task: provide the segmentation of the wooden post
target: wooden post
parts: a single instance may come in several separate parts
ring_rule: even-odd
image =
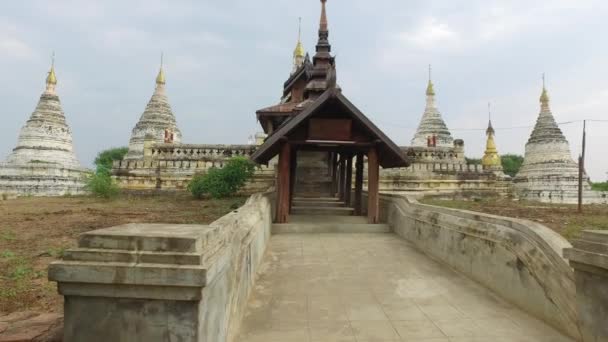
[[[338,192],[338,157],[337,153],[333,152],[332,155],[331,159],[332,173],[331,197],[335,197],[337,192]]]
[[[371,224],[375,224],[379,222],[379,168],[378,157],[377,152],[375,147],[372,147],[368,153],[368,222]]]
[[[579,157],[579,163],[578,195],[578,212],[581,213],[583,212],[583,185],[584,171],[586,143],[586,119],[583,122],[583,128],[582,149],[582,153]]]
[[[281,148],[279,156],[277,194],[276,223],[287,223],[289,219],[289,210],[290,188],[290,168],[291,160],[290,156],[291,152],[291,145],[286,141]]]
[[[344,156],[341,154],[339,158],[338,167],[338,182],[337,187],[338,187],[337,191],[339,200],[343,200],[344,198],[344,173],[345,169]]]
[[[293,197],[294,197],[297,173],[296,174],[297,166],[297,152],[298,151],[294,150],[290,152],[290,187],[289,206],[288,210],[291,215],[291,209],[293,202]]]
[[[349,154],[347,157],[346,165],[345,192],[345,203],[347,207],[351,206],[351,200],[352,180],[353,158],[353,154]]]
[[[363,159],[364,157],[362,153],[358,153],[356,159],[355,185],[355,190],[354,207],[356,215],[361,215],[362,211],[362,195],[364,163]]]

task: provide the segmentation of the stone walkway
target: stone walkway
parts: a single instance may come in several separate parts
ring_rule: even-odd
[[[406,241],[393,234],[286,234],[272,236],[260,275],[246,312],[237,342],[360,342],[415,341],[439,342],[490,341],[494,342],[513,341],[571,341],[547,325],[517,309],[481,286],[422,254]]]

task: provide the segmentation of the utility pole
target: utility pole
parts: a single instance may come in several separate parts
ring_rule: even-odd
[[[578,192],[578,212],[581,213],[583,212],[583,179],[585,167],[584,166],[585,162],[586,142],[586,120],[583,120],[583,124],[582,147],[582,153],[579,157],[579,169]]]

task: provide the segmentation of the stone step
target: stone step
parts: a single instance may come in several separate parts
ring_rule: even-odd
[[[328,233],[390,233],[391,231],[390,227],[386,224],[363,224],[341,223],[288,223],[286,224],[273,224],[272,229],[273,234],[305,233],[309,234]]]
[[[298,201],[294,200],[293,202],[293,206],[302,207],[343,207],[345,206],[344,202],[328,201]]]
[[[289,223],[308,223],[323,224],[327,223],[346,224],[368,224],[368,219],[364,216],[354,216],[332,215],[293,215],[293,214],[289,216]]]
[[[324,196],[316,197],[304,197],[294,196],[293,200],[296,201],[311,201],[316,202],[314,201],[333,202],[340,202],[340,199],[335,197],[322,197]]]
[[[78,283],[86,283],[120,285],[136,285],[141,284],[145,279],[146,285],[154,286],[179,286],[190,287],[205,286],[207,282],[207,269],[199,265],[177,265],[155,264],[138,264],[118,262],[94,262],[72,261],[61,260],[53,262],[49,265],[48,273],[50,279],[57,282]]]
[[[156,224],[128,224],[120,226],[87,232],[80,235],[78,247],[86,249],[107,249],[111,250],[161,252],[186,253],[193,253],[202,250],[203,237],[205,236],[205,232],[211,230],[208,226],[198,225]]]
[[[201,254],[187,253],[155,252],[145,252],[120,250],[96,249],[74,248],[64,252],[63,260],[70,261],[101,262],[143,263],[154,264],[192,265],[202,265]]]
[[[321,206],[317,207],[309,206],[304,207],[292,206],[292,210],[291,213],[295,215],[344,215],[348,216],[354,214],[354,208],[346,207],[333,207]]]

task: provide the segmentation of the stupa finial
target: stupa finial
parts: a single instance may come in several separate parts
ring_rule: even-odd
[[[47,77],[46,80],[47,85],[51,84],[52,85],[56,85],[57,83],[56,75],[55,72],[54,67],[55,57],[55,53],[53,50],[52,54],[51,63],[51,67]]]
[[[161,52],[160,65],[160,69],[158,74],[156,80],[157,85],[164,85],[166,81],[164,72],[163,68],[164,58],[164,54],[165,53]]]
[[[549,101],[550,101],[547,90],[546,89],[546,82],[545,75],[543,72],[542,77],[543,86],[541,95],[540,100],[542,108],[548,108],[549,106]]]
[[[429,75],[428,83],[426,91],[426,95],[429,96],[433,96],[435,95],[434,86],[432,82],[432,67],[430,63],[428,71]]]
[[[293,68],[292,73],[296,71],[304,62],[304,57],[305,59],[306,54],[305,50],[301,41],[301,17],[299,17],[298,36],[298,38],[296,46],[293,53]]]
[[[488,127],[485,134],[490,135],[494,135],[495,133],[495,131],[492,125],[492,123],[491,118],[492,120],[491,113],[491,104],[492,103],[488,102],[488,120],[489,118]]]

